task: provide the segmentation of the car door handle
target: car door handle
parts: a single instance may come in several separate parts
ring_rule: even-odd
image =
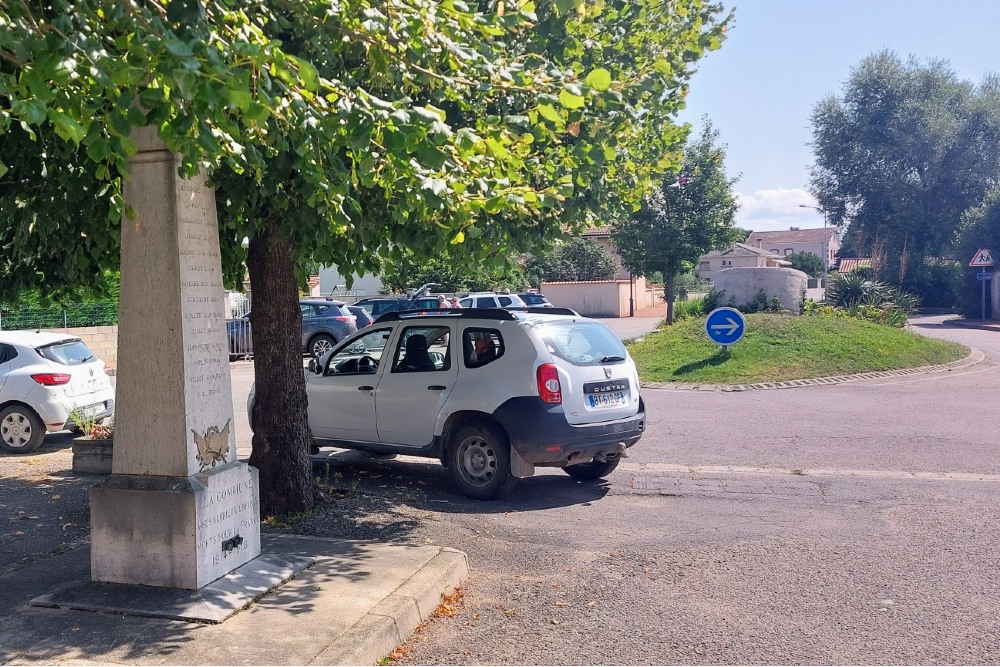
[[[371,386],[359,386],[358,389],[360,391],[373,391],[375,387]]]
[[[428,390],[435,391],[440,391],[445,390],[448,388],[446,386],[442,385],[432,385],[427,387]]]

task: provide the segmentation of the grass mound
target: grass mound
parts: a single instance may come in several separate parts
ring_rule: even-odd
[[[703,317],[683,321],[628,346],[643,380],[661,382],[737,384],[791,380],[907,368],[944,363],[963,358],[969,351],[962,345],[923,337],[908,331],[863,321],[824,315],[800,316],[762,313],[747,315],[746,333],[740,342],[731,347],[728,355],[706,337]]]

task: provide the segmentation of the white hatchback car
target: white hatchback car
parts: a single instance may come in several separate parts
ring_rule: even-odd
[[[111,416],[114,411],[114,391],[104,363],[97,358],[79,337],[57,333],[25,331],[2,331],[0,335],[0,449],[6,452],[23,454],[35,450],[41,443],[46,432],[80,428],[82,424],[74,420],[96,421]]]
[[[311,365],[306,372],[309,422],[316,445],[437,458],[447,467],[453,483],[470,498],[492,499],[510,492],[519,478],[533,475],[535,466],[559,467],[576,478],[595,479],[609,474],[644,432],[645,415],[636,366],[618,337],[602,323],[561,308],[513,310],[462,309],[388,313]],[[255,398],[252,388],[247,407],[252,426]]]
[[[509,294],[489,292],[484,292],[480,293],[472,293],[464,297],[459,300],[460,305],[464,308],[524,308],[529,305],[518,296],[514,294]]]

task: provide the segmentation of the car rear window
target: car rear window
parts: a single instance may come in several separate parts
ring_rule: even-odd
[[[577,321],[549,322],[542,326],[541,333],[549,352],[555,356],[578,366],[589,366],[616,363],[626,360],[626,351],[618,337],[600,322]]]
[[[527,294],[521,297],[528,306],[532,305],[545,304],[546,302],[545,298],[539,295],[531,294]]]
[[[96,358],[83,341],[69,341],[64,343],[59,343],[37,348],[38,353],[46,359],[60,364],[69,366],[78,365],[92,361]]]

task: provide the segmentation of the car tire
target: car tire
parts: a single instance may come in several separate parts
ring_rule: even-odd
[[[8,453],[19,454],[27,454],[38,448],[42,443],[45,433],[44,425],[41,420],[31,408],[23,405],[11,405],[0,411],[0,450]]]
[[[309,343],[309,352],[313,358],[319,360],[322,356],[336,345],[337,341],[333,337],[326,334],[320,334],[311,339]]]
[[[494,425],[482,423],[462,427],[453,435],[447,456],[447,469],[453,482],[463,494],[474,499],[487,500],[497,499],[506,495],[516,486],[518,479],[512,475],[510,460],[510,445],[509,440],[503,430]]]
[[[620,458],[614,458],[603,462],[593,461],[588,463],[565,466],[562,470],[572,477],[583,480],[594,480],[602,478],[608,475],[615,470],[620,462]]]

